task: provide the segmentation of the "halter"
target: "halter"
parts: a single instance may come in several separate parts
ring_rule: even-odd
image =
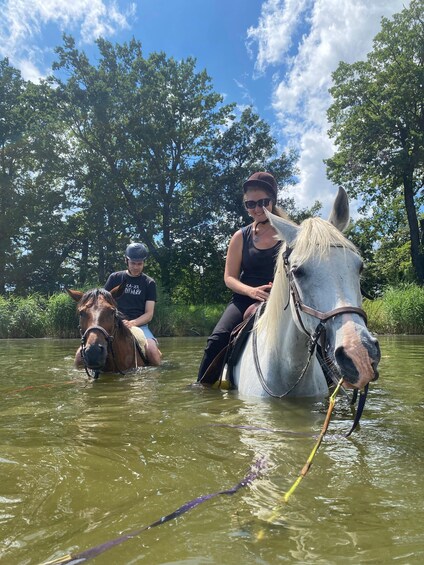
[[[110,352],[117,370],[121,375],[125,375],[119,368],[116,362],[112,343],[114,339],[117,325],[116,320],[116,313],[115,318],[114,332],[111,336],[102,326],[94,325],[87,328],[83,333],[81,327],[79,328],[81,335],[81,356],[83,360],[85,370],[88,376],[94,378],[92,379],[97,379],[101,371],[99,370],[94,370],[89,368],[85,356],[85,347],[87,339],[88,334],[93,331],[98,331],[102,333],[106,340],[107,344],[107,349],[108,353]],[[89,369],[91,370],[93,374],[89,373]]]
[[[258,355],[257,342],[257,334],[256,323],[252,336],[255,367],[262,387],[269,396],[280,399],[288,395],[300,382],[304,376],[314,353],[319,339],[322,350],[325,352],[325,334],[326,323],[330,318],[347,313],[355,313],[361,316],[367,324],[367,316],[364,310],[361,308],[349,305],[343,306],[326,312],[322,312],[304,304],[301,298],[292,272],[289,267],[289,257],[292,252],[292,248],[287,247],[283,254],[283,263],[285,272],[288,279],[289,295],[287,303],[284,309],[286,310],[289,304],[291,296],[295,307],[296,315],[303,332],[309,337],[308,347],[309,355],[306,364],[296,382],[285,392],[279,395],[272,392],[266,383],[265,378],[261,369]],[[329,363],[327,358],[322,358],[317,352],[317,357],[321,366],[336,384],[343,377],[335,366]],[[313,333],[308,331],[303,322],[301,314],[302,312],[310,315],[320,320]],[[263,310],[263,306],[257,310],[256,317],[257,321]]]

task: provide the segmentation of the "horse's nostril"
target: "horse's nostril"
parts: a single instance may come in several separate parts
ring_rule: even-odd
[[[349,377],[349,381],[352,383],[358,379],[359,375],[358,371],[355,365],[350,357],[346,352],[345,347],[338,347],[335,351],[335,358],[338,365],[341,370],[342,374]]]
[[[374,381],[378,380],[379,376],[379,372],[377,368],[378,364],[378,360],[377,362],[372,362],[372,364],[371,364],[374,374],[374,376],[372,380]]]

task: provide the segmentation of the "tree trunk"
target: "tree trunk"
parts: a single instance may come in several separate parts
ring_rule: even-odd
[[[415,205],[412,184],[412,176],[406,173],[404,176],[403,186],[404,184],[404,198],[410,232],[411,250],[411,254],[412,264],[416,273],[417,278],[419,285],[424,285],[424,255],[421,251],[419,225]]]

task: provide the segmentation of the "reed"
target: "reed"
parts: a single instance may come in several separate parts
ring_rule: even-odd
[[[53,294],[48,301],[46,328],[48,337],[65,338],[79,337],[78,324],[78,320],[75,303],[66,293]]]
[[[11,311],[10,305],[11,305],[10,301],[0,295],[0,338],[3,339],[9,337],[8,333],[10,325]]]
[[[391,333],[420,334],[424,333],[424,288],[413,284],[408,284],[398,288],[390,288],[384,295],[384,306],[387,316],[390,332]]]
[[[410,283],[395,288],[391,287],[386,290],[382,298],[372,301],[364,300],[364,308],[369,318],[369,328],[377,333],[402,334],[424,334],[424,287]]]
[[[155,310],[155,315],[149,326],[156,336],[205,336],[210,334],[224,308],[222,305],[216,305],[200,306],[192,305],[172,304],[169,302],[159,302]]]

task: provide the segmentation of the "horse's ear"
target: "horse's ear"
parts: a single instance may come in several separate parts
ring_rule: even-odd
[[[124,279],[124,281],[120,283],[121,284],[117,286],[112,289],[111,289],[110,293],[114,299],[115,299],[121,296],[123,293],[126,286],[126,282]]]
[[[83,292],[75,290],[73,290],[65,288],[66,291],[75,302],[79,302],[83,295]]]
[[[348,227],[350,219],[349,210],[349,203],[347,194],[345,190],[341,187],[339,187],[337,195],[333,205],[333,208],[330,214],[328,221],[332,224],[342,232]]]
[[[278,233],[278,238],[286,242],[289,246],[293,243],[297,236],[299,230],[299,226],[289,220],[285,219],[270,212],[265,209],[266,214],[271,224],[276,230]]]

